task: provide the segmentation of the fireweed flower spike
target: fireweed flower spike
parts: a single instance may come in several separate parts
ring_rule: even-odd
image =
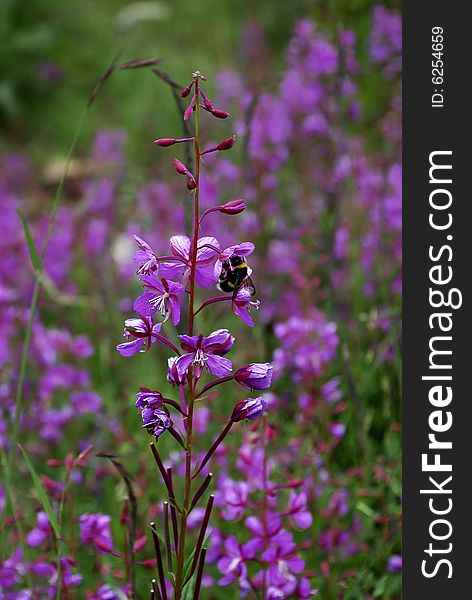
[[[187,188],[193,192],[192,236],[174,235],[170,238],[170,257],[157,254],[143,239],[134,236],[139,248],[134,258],[138,266],[137,274],[145,290],[133,303],[138,316],[125,322],[126,342],[116,347],[124,357],[148,350],[154,341],[161,341],[174,351],[164,368],[177,397],[165,399],[159,391],[142,387],[137,394],[136,408],[140,411],[144,429],[156,439],[168,431],[183,449],[184,482],[176,487],[171,468],[166,470],[154,441],[150,446],[168,497],[164,517],[167,527],[166,549],[170,552],[171,545],[169,525],[172,525],[173,557],[166,557],[173,568],[173,600],[180,600],[189,593],[186,588],[195,572],[200,583],[202,577],[206,554],[204,542],[214,499],[210,494],[205,510],[199,506],[212,480],[210,475],[201,480],[200,472],[237,421],[257,419],[268,408],[264,398],[251,398],[238,402],[227,418],[227,424],[197,464],[194,446],[194,412],[204,403],[206,391],[224,382],[233,381],[249,390],[265,390],[271,385],[272,367],[269,363],[251,363],[239,369],[232,376],[233,364],[225,355],[232,349],[235,339],[227,329],[219,329],[208,334],[195,331],[195,320],[201,309],[223,300],[232,300],[232,309],[248,324],[253,325],[248,309],[259,304],[251,300],[251,291],[242,285],[252,272],[245,259],[255,251],[254,243],[246,242],[222,250],[217,239],[211,235],[200,235],[203,218],[212,211],[225,215],[237,215],[246,209],[246,201],[236,198],[200,214],[200,170],[203,164],[202,156],[211,152],[229,151],[235,142],[234,135],[202,152],[198,117],[202,108],[221,120],[229,116],[227,112],[216,108],[200,88],[205,78],[199,71],[194,71],[191,83],[180,92],[182,97],[192,96],[183,118],[194,123],[194,135],[183,138],[162,137],[154,143],[164,149],[182,143],[193,144],[196,170],[192,173],[177,157],[173,161],[176,172],[186,178]],[[196,309],[196,288],[213,288],[219,282],[223,271],[235,280],[233,295],[208,298]],[[167,327],[179,325],[184,302],[188,309],[187,331],[178,336],[182,352],[161,332],[162,323],[153,323],[152,314],[160,315]],[[188,539],[192,521],[188,522],[192,510],[204,512],[204,516],[197,539],[191,543]],[[229,580],[239,571],[243,574],[244,564],[233,566],[240,547],[235,547],[227,566],[225,559],[221,564],[231,572]],[[154,581],[153,588],[163,594],[167,584],[163,569],[158,569],[158,582]],[[205,371],[215,379],[197,390],[198,381]],[[240,548],[246,558],[253,555],[250,544]],[[184,567],[194,549],[190,575]],[[198,600],[201,586],[197,584],[192,597]],[[178,430],[174,423],[182,423],[182,431]],[[183,488],[182,496],[176,493]]]

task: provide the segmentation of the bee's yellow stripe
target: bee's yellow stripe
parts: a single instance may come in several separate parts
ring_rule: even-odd
[[[234,268],[247,268],[247,264],[246,263],[242,263],[240,264],[235,266]]]

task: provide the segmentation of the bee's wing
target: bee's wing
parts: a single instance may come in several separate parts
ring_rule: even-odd
[[[256,293],[256,289],[251,277],[247,277],[243,282],[243,286],[250,291],[251,296],[254,296]]]

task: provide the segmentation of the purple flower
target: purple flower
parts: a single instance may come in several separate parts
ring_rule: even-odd
[[[234,338],[227,329],[221,329],[211,333],[207,338],[202,335],[196,336],[180,335],[181,346],[187,353],[178,358],[174,364],[181,378],[188,371],[189,367],[193,366],[193,371],[196,378],[200,377],[203,368],[207,367],[211,374],[217,377],[225,377],[232,371],[232,362],[221,356],[227,353],[231,348],[234,342]]]
[[[125,320],[124,336],[128,341],[118,345],[116,348],[123,357],[128,357],[132,356],[138,352],[146,352],[156,340],[156,334],[159,334],[162,324],[160,323],[153,324],[152,318],[149,315],[137,318],[132,318]]]
[[[168,367],[167,380],[171,383],[175,385],[184,385],[187,381],[187,377],[186,373],[180,375],[176,365],[176,361],[178,360],[178,357],[174,356],[168,358]]]
[[[331,423],[328,428],[330,434],[334,436],[336,439],[340,440],[344,437],[346,429],[346,426],[342,423],[337,422],[339,423]]]
[[[253,559],[257,551],[260,550],[260,543],[252,540],[243,545],[239,545],[235,536],[231,535],[225,540],[224,549],[224,556],[218,561],[217,566],[221,573],[225,576],[218,581],[219,585],[227,585],[232,583],[237,580],[244,588],[247,582],[247,572],[246,561]]]
[[[74,409],[76,414],[80,415],[88,413],[96,413],[100,410],[101,404],[101,398],[97,393],[90,390],[85,390],[81,391],[77,390],[72,392],[70,395],[70,402]]]
[[[197,243],[196,270],[196,280],[197,284],[204,288],[209,287],[214,284],[215,280],[213,264],[214,259],[220,253],[220,246],[216,238],[206,236],[199,239]],[[182,276],[185,283],[190,273],[190,260],[191,240],[186,236],[178,235],[170,237],[170,248],[173,255],[179,259],[179,262],[162,262],[160,265],[160,274],[166,278],[175,279]]]
[[[91,597],[90,600],[119,600],[123,597],[116,592],[108,585],[104,584],[104,585],[100,586]]]
[[[35,547],[41,545],[44,541],[48,539],[52,539],[52,535],[53,531],[51,526],[46,512],[41,511],[37,513],[36,522],[36,528],[32,529],[28,534],[26,538],[27,545],[31,547]]]
[[[80,540],[83,544],[92,545],[101,553],[111,553],[113,550],[113,545],[110,526],[111,520],[110,516],[99,513],[87,513],[79,516],[80,536]]]
[[[62,556],[60,560],[61,564],[61,573],[62,585],[67,588],[78,586],[82,582],[83,578],[79,573],[73,573],[72,569],[76,566],[75,561],[69,556]],[[49,589],[49,597],[56,597],[56,587],[58,576],[58,572],[56,568],[54,573],[50,580],[51,585]]]
[[[157,408],[161,408],[163,405],[163,399],[162,394],[158,391],[149,389],[144,387],[140,387],[140,392],[136,393],[137,400],[135,406],[144,410],[150,408],[152,409]]]
[[[245,419],[254,420],[261,416],[267,408],[267,402],[261,397],[255,399],[249,398],[236,404],[236,405],[233,411],[231,419],[235,422],[241,421]]]
[[[249,516],[245,521],[245,525],[252,535],[254,539],[259,539],[262,547],[264,540],[270,540],[271,544],[276,542],[279,534],[285,535],[281,528],[281,519],[277,514],[269,513],[268,512],[266,520],[266,527],[258,517],[254,516]]]
[[[250,312],[252,307],[259,310],[260,302],[258,301],[251,301],[251,293],[249,289],[242,286],[237,292],[232,302],[232,309],[235,314],[241,318],[245,323],[251,327],[254,327],[254,322],[251,316]]]
[[[142,427],[147,429],[149,433],[157,438],[167,429],[168,429],[172,426],[172,422],[170,418],[169,413],[164,409],[157,409],[153,411],[151,416],[149,412],[147,415],[148,420],[143,419],[144,423]]]
[[[136,394],[137,398],[136,407],[141,410],[141,416],[143,420],[142,427],[147,429],[149,433],[158,438],[164,431],[172,426],[172,422],[168,411],[164,405],[163,398],[160,392],[155,390],[151,390],[147,388],[141,387],[140,392]]]
[[[295,554],[296,550],[296,545],[293,541],[289,541],[289,535],[280,540],[280,543],[276,545],[274,544],[262,553],[261,559],[270,564],[269,571],[269,577],[276,578],[280,576],[285,577],[290,577],[290,573],[298,574],[302,572],[305,566],[305,561]]]
[[[297,495],[295,491],[291,490],[288,503],[288,508],[286,514],[294,521],[296,525],[302,529],[308,529],[312,524],[312,514],[307,509],[307,496],[304,491]]]
[[[159,268],[159,263],[157,257],[150,247],[146,242],[136,235],[133,235],[134,239],[138,245],[139,249],[135,253],[133,258],[135,263],[138,264],[137,274],[149,274],[157,272]]]
[[[252,363],[239,369],[235,374],[235,380],[244,387],[250,390],[264,390],[270,387],[272,379],[273,366],[269,363]]]
[[[223,519],[230,521],[237,520],[243,516],[248,507],[249,486],[246,482],[240,481],[234,481],[225,477],[219,481],[218,486],[221,491],[217,498],[217,504],[221,506],[221,515]]]
[[[14,586],[25,573],[25,567],[22,561],[23,557],[23,551],[21,547],[18,547],[9,558],[0,563],[0,590]]]
[[[402,569],[402,557],[399,555],[394,554],[389,557],[387,566],[387,570],[393,573],[401,573]]]
[[[139,314],[145,316],[149,316],[153,314],[157,311],[164,317],[164,322],[171,316],[174,326],[178,325],[180,318],[180,308],[179,297],[184,293],[185,289],[183,285],[177,282],[171,281],[164,278],[160,279],[153,273],[149,275],[143,275],[139,278],[144,284],[145,292],[134,301],[133,309]]]

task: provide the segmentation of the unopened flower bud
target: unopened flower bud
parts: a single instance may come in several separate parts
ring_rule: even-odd
[[[230,137],[229,137],[224,140],[219,144],[216,147],[218,151],[222,151],[230,149],[233,145],[235,141],[235,135],[234,135]]]
[[[267,404],[265,400],[261,397],[255,399],[249,398],[236,404],[232,414],[231,420],[234,422],[238,422],[245,419],[254,420],[263,414],[267,408]]]
[[[182,175],[186,175],[190,172],[188,170],[183,163],[176,158],[174,158],[174,165],[177,172]]]
[[[204,104],[204,107],[207,111],[212,112],[215,110],[216,110],[214,104],[206,97],[205,96],[203,100]]]
[[[190,93],[191,90],[194,84],[194,81],[193,81],[181,91],[180,96],[183,98],[187,97]]]
[[[234,199],[224,204],[219,207],[219,212],[225,214],[234,215],[238,214],[242,212],[246,209],[246,202],[242,199]]]
[[[173,145],[177,142],[177,140],[173,138],[161,138],[154,141],[155,144],[162,147],[167,147]]]
[[[195,105],[196,99],[195,93],[189,105],[185,111],[184,114],[183,118],[185,122],[186,121],[189,120],[191,116]]]
[[[178,173],[187,177],[187,189],[192,190],[196,188],[196,181],[193,175],[186,167],[183,163],[176,158],[174,158],[174,165],[177,172]]]
[[[237,382],[244,387],[251,390],[264,390],[270,387],[272,379],[273,366],[269,363],[251,363],[237,371],[234,377]]]
[[[161,138],[154,141],[155,144],[160,146],[163,147],[168,147],[177,143],[190,142],[194,140],[196,138],[192,137],[188,137],[190,138],[182,138],[178,139],[172,138]]]
[[[210,112],[215,116],[215,117],[221,119],[226,119],[228,116],[229,118],[229,113],[225,111],[217,109],[215,109]]]

